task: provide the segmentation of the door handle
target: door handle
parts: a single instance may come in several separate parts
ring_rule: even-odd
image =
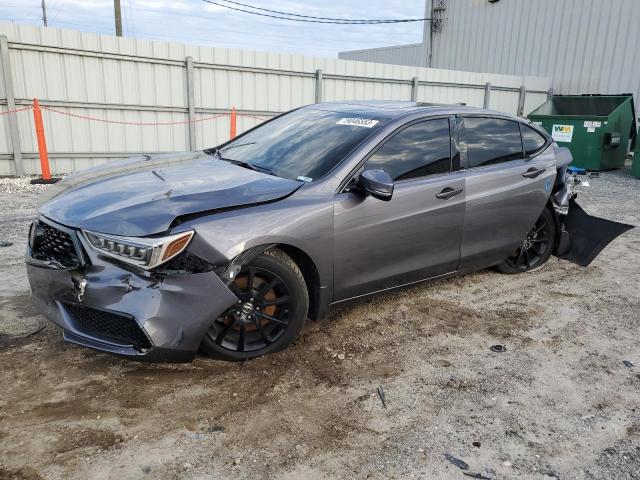
[[[544,173],[546,169],[544,168],[538,169],[534,167],[532,167],[522,174],[523,177],[528,178],[535,178]]]
[[[439,199],[448,199],[458,195],[463,192],[463,189],[453,189],[449,187],[445,187],[441,192],[436,194],[435,197]]]

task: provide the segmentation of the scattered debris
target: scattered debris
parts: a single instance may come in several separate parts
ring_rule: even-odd
[[[337,355],[337,358],[340,360],[345,360],[346,357],[345,354],[341,353]]]
[[[480,448],[481,446],[481,442],[477,441],[472,442],[472,444],[474,447]]]
[[[445,453],[444,456],[446,460],[447,460],[454,465],[463,470],[468,470],[469,466],[466,462],[448,453]]]
[[[490,350],[496,353],[502,353],[506,352],[507,348],[503,345],[498,344],[490,347]]]
[[[512,466],[512,463],[508,461],[504,461],[502,464],[503,466],[508,468]]]
[[[492,478],[490,477],[488,477],[480,473],[470,472],[466,472],[466,471],[462,473],[464,475],[472,478],[484,480],[492,480]]]
[[[635,366],[633,362],[626,360],[624,360],[623,363],[625,367],[629,368],[633,368]]]
[[[384,409],[385,408],[386,409],[387,408],[386,403],[386,401],[384,389],[382,385],[379,385],[379,387],[377,389],[378,394],[381,400]]]
[[[205,432],[212,433],[224,432],[225,430],[226,429],[222,426],[208,426],[206,427],[202,427],[201,430]]]
[[[2,240],[0,240],[0,247],[8,247],[13,245],[13,242]]]

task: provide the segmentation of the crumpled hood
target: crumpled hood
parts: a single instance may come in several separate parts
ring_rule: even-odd
[[[50,219],[63,225],[116,235],[145,236],[166,231],[176,217],[184,215],[249,205],[278,200],[291,194],[301,186],[301,182],[277,177],[254,171],[223,161],[215,159],[203,152],[187,153],[137,157],[92,168],[69,176],[48,189],[40,200],[39,213]]]

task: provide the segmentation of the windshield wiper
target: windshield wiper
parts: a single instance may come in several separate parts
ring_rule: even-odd
[[[244,161],[233,159],[223,157],[220,149],[216,149],[210,152],[212,155],[219,159],[248,169],[268,174],[274,176],[278,176],[277,174],[268,168],[250,163]]]
[[[218,158],[221,160],[252,170],[268,174],[273,176],[277,176],[273,171],[267,168],[247,162],[239,160],[226,158],[222,157],[218,152]]]

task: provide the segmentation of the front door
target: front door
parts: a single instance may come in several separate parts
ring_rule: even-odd
[[[334,274],[334,302],[456,271],[459,262],[462,228],[465,206],[464,175],[457,171],[457,162],[452,162],[452,144],[450,134],[450,122],[448,117],[415,122],[397,132],[376,149],[365,162],[363,169],[383,169],[395,180],[394,194],[388,202],[364,194],[355,187],[336,194],[334,205],[335,251]]]

